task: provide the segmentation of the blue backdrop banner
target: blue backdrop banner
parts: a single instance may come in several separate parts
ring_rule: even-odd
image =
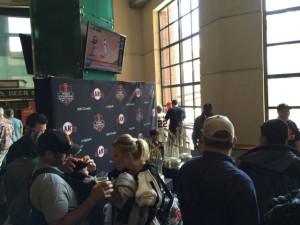
[[[149,137],[150,130],[156,127],[157,121],[155,114],[156,103],[155,98],[155,84],[143,82],[99,81],[52,77],[48,78],[34,78],[35,90],[36,108],[38,112],[45,114],[49,120],[48,128],[62,129],[68,134],[74,142],[83,146],[83,150],[78,156],[88,155],[95,160],[98,169],[103,170],[110,171],[114,166],[112,162],[112,143],[116,138],[122,134],[127,133],[137,138]]]

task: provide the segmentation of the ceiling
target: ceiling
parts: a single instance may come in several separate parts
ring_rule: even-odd
[[[144,7],[142,6],[144,6],[151,0],[129,0],[129,6],[132,8],[136,8],[140,9]]]

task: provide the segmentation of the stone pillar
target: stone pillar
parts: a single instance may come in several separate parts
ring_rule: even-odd
[[[260,0],[199,0],[200,18],[200,50],[201,72],[201,96],[202,104],[209,102],[213,104],[215,114],[222,114],[228,116],[235,126],[239,144],[258,144],[259,131],[260,127],[264,120],[264,94],[263,61],[263,49],[262,8]]]

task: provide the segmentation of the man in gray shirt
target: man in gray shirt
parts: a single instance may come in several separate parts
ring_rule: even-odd
[[[94,185],[89,196],[80,204],[72,187],[59,175],[52,173],[42,173],[34,179],[30,188],[30,200],[36,211],[43,215],[44,219],[48,224],[53,225],[89,224],[86,218],[91,211],[99,202],[102,198],[110,197],[112,190],[112,185],[110,181],[101,182]],[[59,169],[66,159],[67,155],[76,154],[80,151],[80,146],[72,143],[69,136],[62,131],[58,130],[48,130],[39,137],[38,142],[38,151],[40,155],[40,159],[35,169],[35,171],[46,167],[55,169],[59,171]]]

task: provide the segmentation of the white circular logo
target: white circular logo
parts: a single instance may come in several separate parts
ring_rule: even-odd
[[[98,100],[101,98],[101,92],[99,88],[94,89],[94,93],[93,91],[94,97],[97,101]]]
[[[123,114],[120,114],[118,120],[119,118],[119,124],[124,124],[125,120],[125,118]]]
[[[97,152],[97,156],[99,157],[103,157],[105,153],[105,150],[103,146],[99,146]]]
[[[156,110],[154,109],[152,109],[152,116],[154,117],[156,113]]]
[[[71,135],[73,131],[73,127],[71,123],[69,122],[65,122],[63,126],[63,130],[67,135]]]

